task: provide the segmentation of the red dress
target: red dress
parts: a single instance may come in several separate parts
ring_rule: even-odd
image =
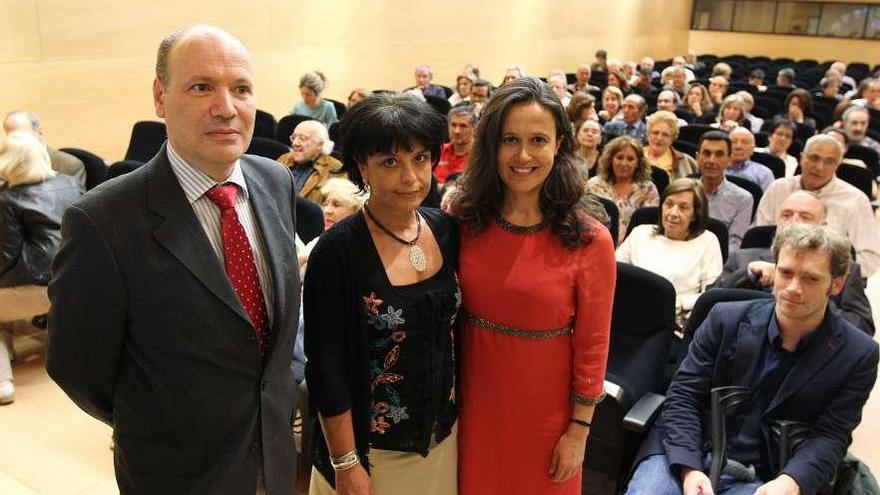
[[[570,251],[549,229],[523,229],[506,224],[503,228],[500,220],[478,235],[461,229],[460,284],[463,295],[462,366],[459,436],[460,495],[561,494],[581,494],[581,473],[564,483],[553,483],[548,473],[554,446],[569,424],[573,399],[586,403],[603,395],[616,269],[613,246],[608,230],[597,223],[593,242]]]

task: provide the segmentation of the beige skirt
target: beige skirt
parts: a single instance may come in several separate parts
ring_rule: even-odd
[[[370,454],[371,467],[370,471],[374,495],[411,495],[414,487],[418,487],[418,493],[426,495],[454,495],[458,494],[457,469],[457,423],[448,437],[429,451],[429,455],[425,458],[416,453],[406,453],[377,449],[371,449]],[[313,468],[311,473],[309,495],[336,495],[335,491],[319,472]]]

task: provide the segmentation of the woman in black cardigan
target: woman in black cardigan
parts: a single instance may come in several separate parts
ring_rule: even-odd
[[[311,253],[304,283],[305,348],[307,356],[306,379],[312,402],[316,405],[324,439],[316,440],[310,494],[336,493],[344,495],[412,493],[417,485],[419,494],[457,494],[456,402],[454,393],[453,328],[461,298],[455,278],[458,247],[457,231],[448,216],[438,210],[419,207],[431,188],[432,169],[438,163],[444,120],[425,103],[401,94],[371,95],[347,112],[340,125],[345,169],[354,183],[371,193],[363,211],[346,218],[323,235]]]

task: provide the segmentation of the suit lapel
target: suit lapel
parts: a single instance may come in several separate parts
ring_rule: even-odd
[[[266,251],[266,261],[271,275],[274,291],[272,333],[277,336],[279,325],[283,320],[283,315],[289,296],[285,282],[285,275],[290,268],[293,239],[293,235],[283,226],[277,204],[264,183],[265,178],[254,171],[246,157],[242,157],[242,168],[248,188],[252,208],[261,231]],[[276,346],[269,349],[270,356]]]
[[[166,151],[164,145],[149,173],[148,183],[149,193],[149,208],[165,219],[154,231],[154,237],[199,280],[202,284],[246,321],[250,321],[231,284],[219,259],[215,255],[208,239],[168,162]]]
[[[832,321],[830,329],[816,336],[816,340],[810,345],[808,350],[798,359],[779,388],[768,408],[768,412],[773,410],[798,391],[818,372],[825,366],[840,349],[843,344],[839,334],[839,328]]]
[[[767,326],[769,318],[766,308],[749,315],[748,319],[740,324],[737,335],[737,346],[734,364],[733,384],[749,387],[758,363],[755,357],[759,352],[763,339],[767,339]]]

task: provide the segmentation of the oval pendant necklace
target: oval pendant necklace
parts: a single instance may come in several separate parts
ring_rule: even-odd
[[[409,254],[409,261],[413,268],[418,272],[425,272],[427,268],[427,260],[424,251],[416,244],[420,237],[421,233],[421,223],[419,215],[415,211],[415,215],[417,222],[417,232],[415,237],[412,241],[408,241],[397,236],[383,225],[373,216],[368,207],[365,206],[364,209],[370,219],[385,233],[397,241],[403,244],[408,245],[410,249]]]

